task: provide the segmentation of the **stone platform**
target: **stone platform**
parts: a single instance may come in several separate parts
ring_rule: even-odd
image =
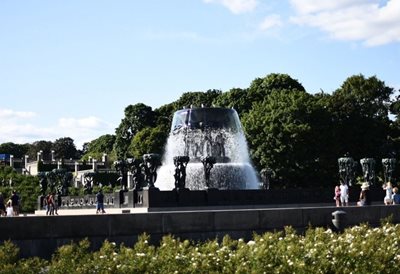
[[[89,215],[74,215],[60,210],[59,216],[36,216],[6,217],[0,218],[0,242],[10,239],[20,247],[22,257],[38,256],[49,258],[57,248],[70,242],[88,238],[94,250],[98,249],[106,239],[118,243],[123,243],[128,246],[132,246],[137,240],[139,235],[146,233],[150,235],[153,244],[157,244],[164,235],[172,234],[182,239],[203,240],[219,238],[229,234],[232,238],[243,238],[247,240],[251,238],[253,233],[263,233],[267,231],[281,230],[286,226],[291,226],[301,232],[309,226],[320,227],[332,227],[332,215],[338,208],[331,206],[317,206],[310,204],[296,207],[290,206],[277,208],[252,206],[252,208],[225,207],[194,209],[187,208],[179,210],[174,208],[169,210],[149,212],[139,212],[147,209],[129,208],[130,212],[122,213],[124,209],[119,209],[115,212],[110,211],[105,214],[95,214],[95,210],[90,210]],[[374,205],[366,207],[359,207],[353,206],[339,208],[346,212],[347,226],[356,225],[362,223],[369,223],[373,225],[379,225],[381,219],[391,216],[393,223],[400,223],[400,206],[392,206]],[[78,213],[85,214],[86,210]]]

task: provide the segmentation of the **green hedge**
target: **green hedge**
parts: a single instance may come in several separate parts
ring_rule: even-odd
[[[356,226],[348,229],[340,234],[321,228],[311,228],[303,235],[296,234],[294,230],[288,227],[285,231],[255,235],[251,241],[234,240],[225,235],[222,241],[214,240],[201,243],[177,239],[172,236],[165,236],[157,247],[148,243],[150,238],[143,234],[132,248],[106,241],[97,252],[90,252],[90,245],[87,240],[63,246],[59,248],[50,261],[33,258],[22,260],[17,260],[18,249],[8,241],[0,247],[0,273],[154,273],[305,273],[398,273],[400,260],[400,225],[385,223],[381,227],[372,228],[367,225]]]

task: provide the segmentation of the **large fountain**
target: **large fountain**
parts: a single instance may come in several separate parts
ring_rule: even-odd
[[[184,163],[186,180],[185,187],[191,190],[202,190],[211,188],[222,189],[259,189],[259,183],[255,171],[250,162],[247,145],[237,112],[233,109],[219,108],[192,108],[188,109],[183,109],[175,112],[162,164],[158,172],[159,176],[155,186],[162,190],[170,190],[176,188],[176,177],[178,166],[177,159],[184,159],[189,162]]]

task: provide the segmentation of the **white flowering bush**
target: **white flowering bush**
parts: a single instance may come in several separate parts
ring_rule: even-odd
[[[226,235],[222,240],[212,240],[204,242],[194,242],[187,240],[180,240],[170,235],[164,237],[158,245],[149,244],[150,236],[145,234],[141,236],[133,247],[129,247],[106,241],[98,251],[90,252],[89,240],[85,240],[60,247],[50,260],[46,261],[42,259],[34,258],[18,260],[18,249],[11,242],[7,242],[0,246],[0,273],[155,273],[311,273],[397,273],[400,268],[400,224],[383,223],[380,227],[372,228],[365,224],[346,229],[343,233],[336,233],[324,228],[309,228],[303,235],[296,233],[294,229],[287,227],[284,231],[276,232],[268,232],[261,235],[255,234],[250,242],[242,239],[235,240]]]

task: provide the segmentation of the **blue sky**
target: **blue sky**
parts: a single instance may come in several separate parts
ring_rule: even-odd
[[[389,86],[399,89],[400,39],[400,0],[379,1],[375,0],[172,0],[123,1],[99,0],[29,1],[1,0],[0,8],[0,143],[9,142],[21,143],[39,140],[52,140],[67,136],[73,138],[79,149],[83,143],[108,133],[113,134],[123,116],[123,110],[127,105],[142,102],[155,108],[178,99],[183,92],[216,89],[227,91],[233,87],[247,88],[256,77],[263,77],[270,73],[286,73],[299,80],[310,94],[323,90],[330,93],[339,87],[346,78],[354,74],[375,75]]]

